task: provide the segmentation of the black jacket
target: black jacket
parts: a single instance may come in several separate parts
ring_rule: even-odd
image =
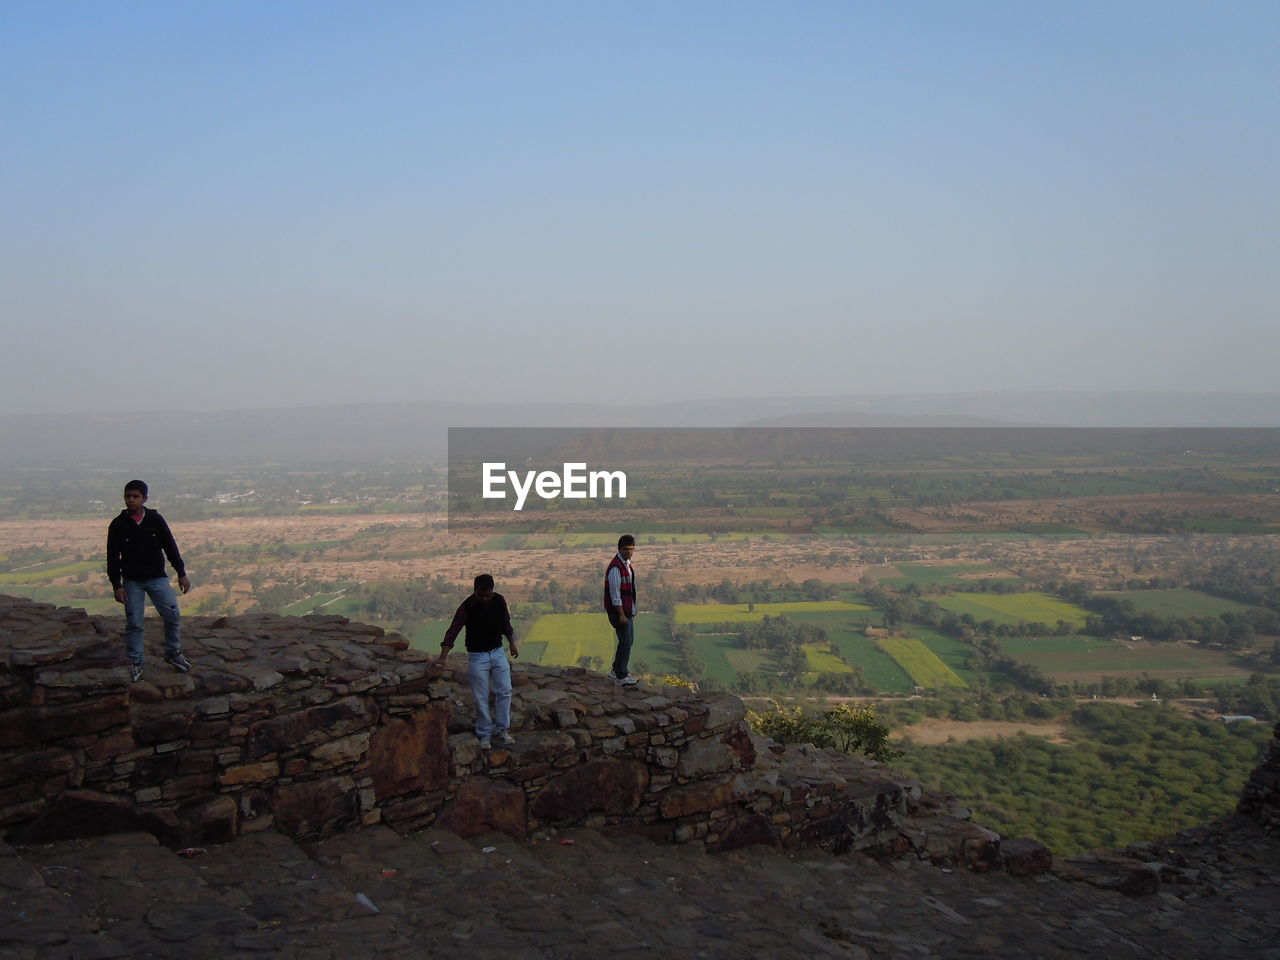
[[[124,580],[144,580],[166,577],[165,560],[166,555],[179,578],[185,576],[185,565],[170,529],[160,513],[145,507],[143,519],[136,524],[125,509],[109,525],[107,541],[107,573],[113,588],[119,588]]]
[[[458,634],[465,626],[465,647],[468,652],[478,653],[500,648],[504,636],[510,641],[514,634],[506,601],[502,594],[494,593],[487,606],[472,594],[460,604],[442,642],[442,650],[450,650]]]

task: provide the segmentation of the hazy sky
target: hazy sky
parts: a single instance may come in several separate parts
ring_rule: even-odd
[[[727,396],[1023,389],[1273,390],[1280,347],[1280,2],[759,2],[209,3],[7,0],[0,5],[0,271],[0,412],[215,409],[381,400],[664,400]]]

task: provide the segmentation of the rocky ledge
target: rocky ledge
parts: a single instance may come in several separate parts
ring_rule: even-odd
[[[784,746],[750,735],[741,701],[730,695],[642,684],[625,689],[587,670],[515,664],[511,747],[482,751],[471,732],[473,716],[462,656],[441,668],[397,635],[335,616],[186,618],[183,643],[195,668],[184,675],[152,656],[140,682],[130,683],[117,620],[4,596],[0,601],[0,831],[10,843],[29,844],[144,830],[170,846],[205,844],[270,831],[301,841],[380,823],[402,834],[440,827],[466,838],[493,831],[521,840],[575,827],[722,852],[750,845],[903,858],[980,872],[1059,876],[1137,894],[1156,890],[1163,872],[1141,857],[1102,853],[1055,864],[1047,849],[1032,838],[1003,838],[977,824],[950,797],[929,795],[914,781],[875,761],[808,746]],[[1275,803],[1273,768],[1255,774],[1248,800],[1264,824]],[[160,650],[159,622],[149,621],[148,650]]]
[[[641,684],[628,689],[584,669],[514,665],[513,746],[482,751],[472,733],[472,705],[462,656],[441,668],[397,635],[335,616],[185,618],[183,643],[194,669],[183,675],[152,655],[140,682],[130,683],[117,622],[21,599],[2,598],[0,610],[0,827],[11,842],[40,842],[141,829],[174,846],[214,842],[269,829],[302,839],[380,823],[402,832],[442,826],[467,838],[493,829],[519,840],[550,828],[582,827],[722,850],[750,844],[912,854],[939,862],[1035,873],[1048,867],[1048,852],[1032,840],[1005,841],[881,763],[807,746],[785,747],[750,735],[741,701],[731,695]],[[157,631],[146,638],[149,652],[161,649]]]

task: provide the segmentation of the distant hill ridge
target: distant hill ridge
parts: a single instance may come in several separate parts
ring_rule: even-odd
[[[447,452],[447,430],[451,427],[739,427],[743,426],[862,427],[1062,426],[1071,427],[1280,427],[1280,394],[1101,392],[930,393],[809,397],[744,397],[629,405],[518,402],[376,403],[226,411],[60,413],[0,416],[0,446],[9,465],[77,463],[147,463],[235,460],[418,460],[443,458]]]

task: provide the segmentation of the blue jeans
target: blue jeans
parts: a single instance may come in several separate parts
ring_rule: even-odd
[[[164,623],[164,656],[169,657],[181,651],[180,618],[175,594],[167,577],[145,580],[122,580],[126,596],[125,608],[126,616],[125,644],[129,659],[136,664],[142,664],[144,657],[143,639],[145,602],[148,595]]]
[[[628,676],[630,654],[634,640],[634,615],[626,620],[626,624],[618,625],[615,621],[614,626],[617,642],[617,646],[614,660],[612,666],[612,672],[615,677],[621,679]]]
[[[505,650],[500,646],[492,650],[480,653],[468,652],[468,672],[476,710],[475,732],[478,738],[487,739],[495,733],[505,732],[509,726],[512,689],[510,667]],[[495,711],[490,712],[490,697],[492,693]]]

